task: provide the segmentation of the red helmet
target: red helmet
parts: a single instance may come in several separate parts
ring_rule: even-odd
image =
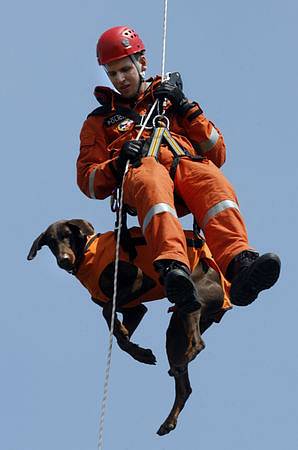
[[[132,29],[126,26],[118,26],[109,29],[102,34],[99,39],[97,45],[97,58],[100,65],[104,65],[114,61],[141,51],[146,49],[142,41],[136,32]]]

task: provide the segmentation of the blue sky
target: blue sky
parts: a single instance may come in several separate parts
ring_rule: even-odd
[[[166,71],[181,71],[187,97],[199,102],[206,114],[223,132],[229,152],[223,171],[236,188],[252,245],[261,252],[276,251],[282,259],[282,273],[279,283],[247,308],[235,308],[224,317],[222,323],[210,329],[205,335],[206,349],[189,367],[193,393],[181,416],[176,430],[166,437],[158,437],[155,432],[170,410],[174,394],[172,379],[168,377],[165,350],[165,332],[169,318],[166,299],[150,305],[149,312],[134,338],[140,345],[151,347],[159,360],[155,368],[138,364],[114,346],[104,440],[106,449],[129,450],[173,450],[205,448],[209,450],[296,449],[298,443],[297,420],[298,389],[297,306],[297,141],[295,137],[298,115],[297,2],[288,0],[188,2],[169,1]],[[96,62],[95,47],[98,35],[111,26],[129,24],[140,33],[145,43],[150,64],[148,76],[160,72],[161,58],[163,2],[115,2],[87,0],[40,2],[7,2],[2,9],[0,33],[1,69],[2,221],[2,293],[0,325],[1,370],[0,397],[0,450],[91,450],[96,448],[108,335],[101,313],[89,299],[87,291],[72,277],[60,270],[47,249],[43,249],[32,263],[26,262],[26,255],[34,238],[51,223],[61,218],[85,218],[101,232],[114,228],[114,219],[107,201],[98,202],[86,199],[76,186],[75,166],[81,125],[87,114],[97,106],[92,94],[95,85],[108,83]],[[186,218],[184,225],[190,228],[192,219]]]

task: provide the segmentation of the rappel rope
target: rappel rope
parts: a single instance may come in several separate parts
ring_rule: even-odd
[[[119,204],[119,217],[118,221],[116,245],[115,264],[115,268],[113,289],[112,310],[109,339],[107,359],[105,373],[103,393],[100,418],[99,423],[98,446],[98,450],[103,450],[103,441],[104,423],[108,393],[109,380],[110,374],[113,340],[116,306],[117,291],[118,269],[119,263],[120,241],[122,222],[123,198],[123,189],[125,177],[129,166],[129,161],[127,161],[121,184]],[[166,46],[167,24],[167,11],[168,1],[164,0],[164,9],[163,32],[162,62],[161,72],[162,80],[163,81],[165,77],[165,56]],[[156,99],[149,112],[135,140],[139,140],[156,106],[158,102],[158,99]]]
[[[163,32],[163,38],[162,57],[162,62],[161,73],[162,81],[164,81],[165,75],[165,62],[166,46],[167,28],[167,7],[168,3],[167,0],[165,0],[164,3],[164,13]]]

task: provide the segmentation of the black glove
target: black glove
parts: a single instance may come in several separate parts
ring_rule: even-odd
[[[203,112],[202,111],[198,104],[194,102],[190,102],[185,96],[182,90],[183,89],[183,85],[181,76],[179,72],[172,72],[170,76],[169,80],[162,82],[157,88],[154,93],[155,97],[162,101],[166,98],[170,100],[176,112],[182,117],[191,109],[197,105],[199,114]]]
[[[117,161],[119,169],[124,171],[126,164],[128,160],[133,164],[140,160],[142,156],[142,149],[144,144],[144,140],[132,140],[124,143],[120,151],[120,153]]]
[[[172,104],[176,107],[179,106],[182,101],[186,99],[186,98],[183,92],[178,86],[174,84],[169,81],[163,81],[157,88],[154,93],[155,97],[162,101],[166,98],[170,100]]]
[[[166,98],[171,101],[172,104],[178,114],[183,115],[189,108],[185,110],[185,106],[190,104],[185,96],[183,92],[177,85],[172,83],[169,81],[165,81],[159,85],[155,91],[154,94],[155,97],[162,101]]]

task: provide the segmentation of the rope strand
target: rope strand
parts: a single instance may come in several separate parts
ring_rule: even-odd
[[[166,47],[167,27],[167,14],[168,4],[167,0],[164,0],[164,12],[163,31],[163,37],[162,56],[162,60],[161,73],[162,81],[164,81],[165,75],[165,61]]]
[[[101,412],[99,422],[98,445],[98,450],[103,450],[103,442],[104,424],[106,408],[108,396],[108,392],[110,373],[113,342],[113,337],[116,309],[117,287],[119,260],[120,241],[122,222],[123,198],[123,189],[125,177],[129,166],[129,161],[127,161],[122,181],[120,190],[119,213],[119,217],[117,233],[115,257],[115,268],[113,289],[112,310],[109,338],[108,350],[104,382],[103,395],[101,405]],[[167,24],[167,0],[164,0],[164,9],[163,32],[162,62],[161,76],[163,81],[165,77],[165,54],[166,46]],[[144,123],[135,140],[139,140],[153,112],[158,100],[156,99],[149,112]]]
[[[99,428],[98,449],[101,450],[103,449],[103,439],[104,423],[106,407],[108,395],[108,389],[110,372],[113,341],[113,336],[115,317],[116,307],[117,287],[118,273],[119,261],[120,241],[122,221],[123,197],[123,187],[124,183],[125,175],[128,169],[129,162],[127,162],[125,170],[122,181],[120,194],[119,217],[117,234],[116,245],[115,271],[114,276],[112,308],[111,323],[110,327],[109,340],[107,361],[105,373],[105,377],[103,395],[101,407],[101,412],[99,424]]]

